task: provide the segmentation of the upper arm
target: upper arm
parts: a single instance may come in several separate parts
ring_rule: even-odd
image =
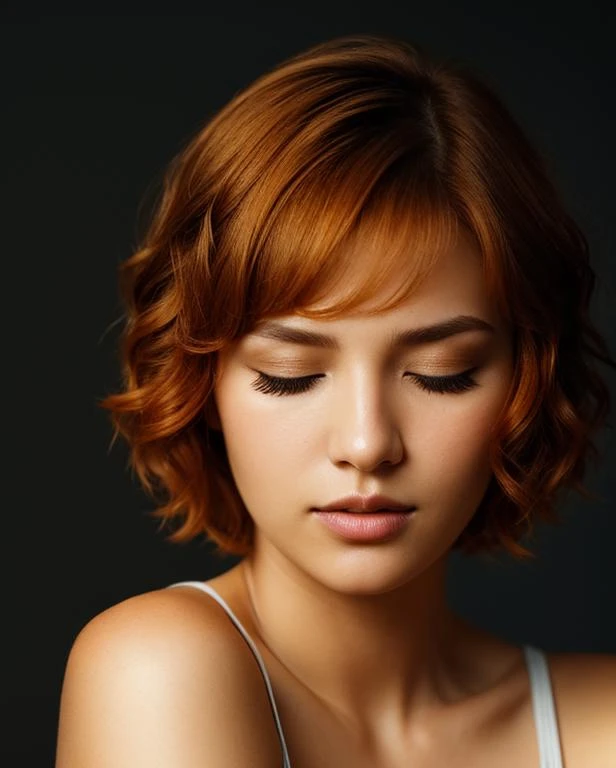
[[[229,768],[269,768],[282,763],[280,746],[263,679],[257,665],[243,639],[218,608],[192,596],[164,594],[164,590],[128,600],[94,618],[79,634],[68,657],[61,699],[56,768]]]

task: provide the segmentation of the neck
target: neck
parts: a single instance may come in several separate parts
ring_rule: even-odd
[[[465,695],[461,659],[462,642],[471,629],[450,611],[445,600],[446,557],[439,559],[416,577],[380,593],[355,587],[344,592],[325,584],[286,559],[278,550],[260,542],[241,565],[249,601],[262,641],[290,674],[344,720],[357,726],[393,718],[405,723],[415,713],[460,699]]]

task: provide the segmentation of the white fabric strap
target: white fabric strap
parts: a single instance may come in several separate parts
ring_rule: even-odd
[[[556,712],[547,660],[544,652],[533,646],[525,645],[524,650],[530,681],[533,708],[540,758],[540,768],[563,768],[558,726]]]
[[[291,768],[291,765],[280,719],[275,701],[274,694],[270,679],[268,673],[261,655],[252,639],[232,610],[228,604],[213,588],[208,585],[198,581],[183,581],[169,585],[169,588],[184,586],[190,586],[204,591],[217,601],[226,612],[245,640],[251,649],[261,670],[266,686],[275,722],[280,739],[283,756],[283,768]]]

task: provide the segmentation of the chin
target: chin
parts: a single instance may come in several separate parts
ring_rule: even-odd
[[[332,561],[315,564],[308,571],[311,578],[332,591],[349,596],[365,596],[383,594],[404,587],[435,566],[435,560],[426,559],[421,562],[409,555],[409,551],[391,550],[387,551],[382,545],[378,547],[373,546],[351,547],[344,553],[340,554]]]

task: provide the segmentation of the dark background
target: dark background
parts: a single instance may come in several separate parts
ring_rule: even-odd
[[[62,672],[73,637],[91,616],[127,596],[181,579],[209,578],[236,561],[214,559],[207,544],[170,545],[148,516],[151,505],[127,470],[127,453],[119,443],[109,452],[110,424],[96,401],[119,384],[116,350],[120,309],[116,290],[117,264],[129,255],[166,164],[203,122],[245,85],[285,57],[324,39],[354,32],[389,33],[420,44],[435,54],[463,58],[493,85],[546,158],[563,198],[588,237],[599,284],[592,312],[614,355],[616,351],[614,303],[616,299],[614,180],[616,176],[613,37],[616,25],[607,4],[585,2],[582,7],[543,1],[500,8],[494,2],[379,2],[367,4],[332,2],[290,6],[201,3],[202,15],[43,15],[10,3],[1,10],[0,44],[2,124],[2,238],[4,361],[5,476],[3,545],[6,568],[3,613],[9,727],[3,742],[9,765],[52,766]],[[501,557],[493,564],[458,556],[451,561],[450,600],[465,616],[513,641],[534,643],[547,649],[616,653],[614,541],[616,534],[613,431],[605,430],[599,437],[603,463],[588,471],[587,486],[600,497],[593,502],[575,497],[562,505],[563,526],[540,527],[530,546],[538,557],[528,564]]]

